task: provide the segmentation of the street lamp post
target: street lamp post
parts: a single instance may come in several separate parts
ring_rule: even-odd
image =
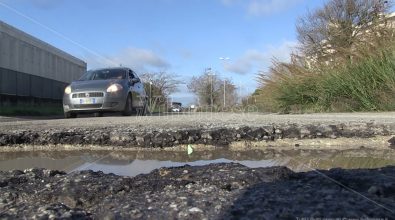
[[[226,106],[226,80],[224,77],[224,81],[223,96],[223,104],[225,108]],[[231,59],[228,57],[220,57],[219,59],[223,61],[227,61]]]
[[[216,74],[212,72],[211,69],[212,68],[208,68],[205,70],[207,73],[209,77],[210,75],[210,93],[211,109],[213,106],[213,76]]]
[[[211,97],[211,109],[213,106],[213,75],[211,75],[211,85],[210,83],[211,87],[211,93],[210,91]]]
[[[210,96],[211,94],[211,109],[213,106],[213,78],[215,74],[215,73],[210,72],[209,74],[211,81],[210,85],[211,87]]]
[[[224,82],[223,95],[223,99],[224,107],[226,107],[226,81],[224,78]]]
[[[150,108],[152,108],[152,83],[153,85],[152,81],[149,82],[150,86],[150,97],[149,98]]]

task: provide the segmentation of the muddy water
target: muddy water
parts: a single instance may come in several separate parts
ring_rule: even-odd
[[[165,167],[181,166],[186,164],[193,165],[203,165],[211,163],[230,162],[236,162],[251,167],[286,166],[295,171],[307,171],[313,169],[320,169],[343,168],[351,169],[360,168],[376,168],[391,165],[395,165],[395,150],[389,148],[384,150],[374,150],[364,148],[360,149],[337,151],[339,150],[288,150],[274,149],[243,151],[238,152],[220,148],[206,151],[197,151],[189,155],[185,152],[159,151],[140,151],[136,152],[126,151],[51,151],[15,152],[0,153],[0,170],[23,169],[35,167],[42,168],[62,170],[69,172],[80,170],[91,170],[128,176],[134,176],[139,174],[148,173],[154,169]]]

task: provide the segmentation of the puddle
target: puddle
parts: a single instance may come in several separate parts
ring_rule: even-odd
[[[113,173],[118,175],[133,176],[140,174],[148,173],[157,168],[166,167],[182,166],[187,164],[193,166],[214,163],[221,163],[236,162],[252,168],[260,167],[279,166],[286,166],[291,169],[298,172],[314,169],[329,169],[338,167],[347,169],[366,168],[376,168],[391,165],[395,165],[395,150],[391,149],[382,150],[360,149],[339,151],[331,150],[259,150],[243,151],[239,152],[218,148],[218,149],[206,151],[197,151],[190,155],[185,152],[153,151],[141,151],[137,152],[125,151],[56,151],[10,152],[0,154],[0,170],[23,169],[35,167],[51,169],[62,170],[69,172],[80,170],[87,170],[102,171],[105,173]]]

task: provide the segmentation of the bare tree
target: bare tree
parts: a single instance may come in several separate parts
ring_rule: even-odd
[[[221,81],[220,92],[220,98],[219,100],[221,104],[220,105],[220,106],[227,107],[233,106],[236,104],[237,100],[237,95],[236,93],[237,89],[235,85],[229,79],[225,79]]]
[[[298,39],[301,45],[301,50],[306,57],[313,58],[319,61],[332,61],[337,58],[346,58],[350,59],[352,51],[358,46],[368,46],[376,41],[371,38],[382,37],[386,34],[386,25],[382,25],[385,20],[385,15],[392,5],[391,1],[377,0],[330,0],[321,8],[309,13],[304,17],[300,18],[297,24]]]
[[[178,90],[178,86],[182,83],[179,79],[178,81],[178,75],[169,73],[162,71],[161,72],[157,72],[145,73],[140,76],[146,84],[151,83],[152,83],[153,88],[155,88],[155,92],[160,94],[155,94],[157,95],[161,95],[165,97],[166,98],[172,93],[176,92]]]
[[[202,75],[197,77],[193,77],[187,86],[189,90],[197,96],[198,100],[198,104],[204,106],[216,106],[216,107],[220,106],[223,107],[224,103],[228,106],[233,106],[236,102],[236,86],[228,79],[222,80],[218,75],[210,71],[206,70]],[[225,97],[225,102],[223,101]]]
[[[220,95],[219,92],[219,80],[217,75],[211,74],[207,71],[202,75],[197,77],[195,76],[193,77],[187,86],[190,91],[196,95],[198,99],[199,105],[203,105],[210,106],[218,102],[218,99]]]

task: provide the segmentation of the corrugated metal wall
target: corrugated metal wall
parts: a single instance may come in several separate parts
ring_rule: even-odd
[[[0,21],[0,95],[5,95],[28,96],[37,98],[56,99],[62,99],[64,87],[70,82],[79,78],[86,70],[86,63],[44,42],[10,26]]]
[[[0,68],[0,94],[8,95],[12,95],[26,97],[31,97],[49,99],[62,99],[63,95],[64,88],[69,84],[67,83],[61,82],[46,78],[32,75],[2,68]]]

